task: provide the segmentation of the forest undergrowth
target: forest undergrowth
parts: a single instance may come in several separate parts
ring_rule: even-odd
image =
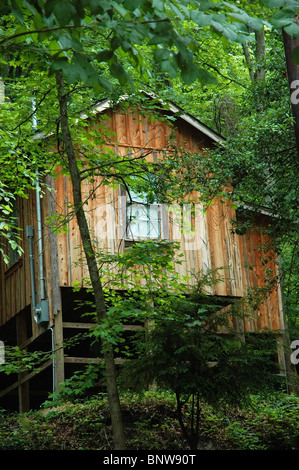
[[[0,450],[113,450],[112,432],[107,401],[105,395],[95,395],[83,401],[68,402],[54,407],[48,402],[46,407],[23,414],[10,413],[4,410],[0,410]],[[299,397],[279,393],[266,401],[257,396],[253,397],[253,407],[249,409],[228,408],[217,411],[204,403],[202,403],[199,450],[299,450],[299,432],[298,425]],[[162,392],[153,391],[138,395],[130,393],[122,395],[121,403],[126,432],[128,449],[135,450],[189,450],[183,438],[177,418],[174,397]],[[186,415],[188,420],[188,409]]]

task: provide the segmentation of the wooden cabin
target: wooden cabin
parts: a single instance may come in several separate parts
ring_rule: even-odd
[[[38,188],[30,193],[28,199],[17,199],[15,214],[21,229],[23,254],[19,256],[11,251],[9,266],[0,259],[0,339],[7,346],[18,346],[29,351],[55,351],[55,358],[42,364],[38,373],[30,372],[8,375],[0,374],[0,406],[25,411],[42,403],[50,392],[79,368],[97,359],[89,344],[84,344],[67,351],[63,349],[63,342],[75,334],[86,331],[91,325],[81,313],[85,308],[77,309],[77,301],[90,300],[90,294],[83,281],[88,275],[80,246],[80,235],[75,217],[69,218],[67,231],[55,232],[49,221],[49,214],[69,215],[71,210],[72,190],[69,178],[57,170],[57,178],[47,177],[46,182],[51,191],[46,191],[42,197]],[[269,267],[274,277],[278,274],[275,254],[268,250],[265,262],[261,247],[269,246],[269,240],[263,230],[268,224],[268,214],[260,214],[258,225],[241,235],[232,231],[232,221],[236,216],[236,209],[228,203],[222,203],[218,200],[204,212],[199,204],[193,219],[194,229],[191,234],[182,233],[181,226],[182,220],[177,221],[174,216],[175,206],[169,208],[157,203],[152,206],[145,219],[138,211],[139,201],[127,208],[127,196],[122,187],[112,189],[108,186],[100,186],[94,191],[97,183],[86,180],[83,184],[83,192],[87,195],[86,214],[94,236],[102,249],[112,252],[123,250],[138,237],[163,239],[179,241],[183,262],[178,269],[182,275],[226,267],[223,280],[210,288],[209,294],[230,299],[246,298],[250,289],[263,288]],[[167,111],[177,117],[170,125],[167,121],[149,119],[137,110],[129,111],[119,106],[112,107],[107,99],[95,106],[95,113],[107,115],[107,125],[115,136],[114,150],[123,155],[129,150],[154,156],[167,149],[169,136],[174,133],[177,144],[192,152],[200,152],[222,141],[222,137],[206,126],[202,122],[173,105]],[[240,327],[241,331],[260,331],[264,328],[282,332],[284,328],[282,305],[279,284],[275,284],[255,309],[253,317],[245,319]],[[128,224],[128,209],[135,217],[135,225]],[[278,347],[278,362],[284,367],[283,353]],[[137,326],[126,325],[128,333]],[[81,288],[73,290],[74,283]]]

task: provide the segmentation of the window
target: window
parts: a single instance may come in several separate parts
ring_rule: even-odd
[[[127,218],[126,231],[126,238],[131,240],[146,239],[159,239],[161,236],[161,205],[156,203],[152,204],[147,203],[145,195],[135,193],[130,190],[130,197],[127,198],[127,209],[126,214]]]

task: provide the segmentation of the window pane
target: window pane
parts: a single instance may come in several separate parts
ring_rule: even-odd
[[[134,203],[129,205],[127,209],[128,227],[127,234],[128,238],[158,238],[160,235],[160,225],[159,210],[159,206],[143,204]]]

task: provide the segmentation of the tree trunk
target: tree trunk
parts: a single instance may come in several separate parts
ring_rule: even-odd
[[[265,79],[266,75],[266,54],[265,39],[265,35],[264,30],[255,32],[255,37],[254,64],[253,64],[250,56],[250,52],[247,44],[242,44],[243,52],[251,81],[254,82],[260,80]]]
[[[64,82],[62,73],[58,72],[56,75],[56,81],[58,89],[58,97],[60,109],[60,121],[63,141],[65,146],[69,168],[73,191],[74,207],[78,223],[84,251],[86,258],[91,282],[94,294],[97,317],[99,324],[106,316],[106,312],[105,301],[97,263],[82,202],[81,185],[81,180],[68,123],[67,102],[67,97],[64,90]],[[113,351],[109,345],[104,345],[104,359],[106,372],[107,390],[114,440],[114,450],[123,450],[126,448],[124,431],[118,391],[116,370]]]
[[[265,39],[265,35],[264,30],[260,30],[262,31],[256,31],[255,34],[256,47],[255,48],[255,59],[256,65],[255,69],[254,78],[256,80],[261,80],[265,79],[266,75],[266,54]]]
[[[254,80],[254,73],[251,59],[249,50],[248,45],[244,43],[242,46],[244,55],[248,70],[250,78],[253,83]]]
[[[297,47],[299,47],[299,39],[293,39],[283,30],[283,37],[285,53],[287,69],[288,80],[291,91],[292,87],[292,84],[296,85],[295,88],[297,88],[299,82],[296,83],[294,82],[299,80],[299,65],[295,64],[292,58],[292,51]],[[296,142],[297,152],[299,158],[299,103],[295,102],[291,102],[292,109],[292,113],[294,118],[294,129]]]

